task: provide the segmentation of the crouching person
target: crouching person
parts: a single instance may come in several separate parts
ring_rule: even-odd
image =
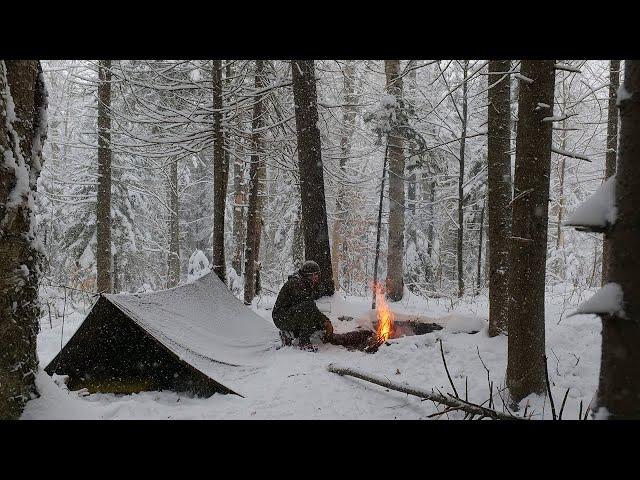
[[[320,267],[315,261],[306,261],[297,273],[290,276],[278,294],[272,313],[272,317],[275,325],[280,331],[280,335],[284,345],[291,345],[293,339],[298,339],[300,349],[312,349],[310,338],[315,332],[322,332],[321,341],[329,342],[333,334],[333,327],[330,321],[318,308],[315,303],[316,290],[320,277]]]

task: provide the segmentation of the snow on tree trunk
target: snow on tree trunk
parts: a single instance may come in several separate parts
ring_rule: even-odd
[[[618,95],[618,104],[620,108],[620,141],[615,190],[616,194],[617,214],[614,225],[605,235],[610,245],[609,281],[617,283],[622,290],[621,308],[615,314],[602,314],[602,350],[598,397],[598,408],[605,408],[611,418],[640,418],[640,257],[637,250],[640,243],[640,132],[640,61],[626,60],[625,65],[624,84]]]
[[[488,91],[488,140],[487,151],[488,173],[488,240],[491,250],[489,258],[489,335],[494,336],[506,332],[508,323],[508,263],[511,214],[510,206],[511,191],[510,128],[510,76],[501,74],[510,70],[510,60],[489,60]]]
[[[247,217],[245,263],[244,302],[250,305],[256,293],[256,275],[258,264],[261,230],[263,201],[260,197],[266,175],[265,163],[262,150],[262,135],[260,131],[263,125],[264,99],[261,95],[254,100],[253,113],[251,147],[251,162],[249,175],[250,179],[249,188],[249,204]],[[262,60],[255,60],[255,91],[258,92],[264,88],[263,74],[264,70],[264,64]]]
[[[610,82],[609,89],[607,134],[606,149],[605,180],[615,174],[616,170],[617,149],[618,137],[618,112],[616,104],[617,94],[619,86],[620,60],[610,60],[609,75]],[[602,263],[602,285],[609,281],[609,266],[611,254],[611,245],[606,235],[603,242]]]
[[[112,221],[111,210],[111,162],[112,158],[111,143],[111,64],[111,60],[99,60],[98,108],[98,176],[96,214],[96,231],[97,243],[96,247],[97,291],[110,293],[112,289],[111,225]]]
[[[389,201],[388,232],[386,294],[391,301],[398,301],[402,299],[404,287],[404,271],[403,267],[404,253],[404,237],[405,221],[404,217],[405,203],[405,187],[404,183],[405,164],[402,132],[397,128],[392,128],[387,137],[389,162]],[[400,60],[385,60],[386,86],[388,94],[395,97],[397,106],[401,104],[403,93],[403,84],[400,75]]]
[[[213,264],[213,270],[226,285],[226,266],[224,244],[225,207],[228,182],[228,158],[225,154],[225,147],[224,134],[222,126],[223,109],[222,92],[222,60],[214,60],[212,76],[213,104],[213,121],[214,139],[213,158],[214,180],[214,215],[213,248],[212,260]]]
[[[36,60],[0,61],[0,342],[0,419],[19,419],[26,402],[38,394],[35,384],[35,373],[38,367],[36,348],[36,339],[39,328],[39,317],[38,284],[43,248],[36,237],[36,224],[34,197],[43,161],[42,148],[46,136],[47,122],[46,118],[47,96],[40,62]]]
[[[320,295],[332,295],[335,290],[333,279],[326,210],[323,168],[321,150],[321,143],[318,121],[315,69],[313,60],[292,60],[292,72],[298,152],[305,253],[305,260],[316,260],[321,270],[318,291]]]
[[[545,279],[552,128],[552,123],[542,121],[544,117],[553,116],[555,73],[554,60],[523,60],[520,69],[522,75],[533,81],[520,81],[514,188],[514,199],[512,205],[512,227],[509,263],[510,267],[509,286],[508,360],[506,382],[513,400],[518,401],[532,393],[542,393],[545,389]],[[550,107],[540,108],[540,103]]]

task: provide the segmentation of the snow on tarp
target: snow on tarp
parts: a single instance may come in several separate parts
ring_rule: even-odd
[[[602,230],[614,224],[616,220],[617,214],[615,195],[615,174],[609,178],[585,201],[575,210],[565,223],[566,226],[584,227],[589,230]]]
[[[222,377],[229,366],[258,366],[264,363],[263,355],[277,343],[277,329],[241,303],[214,273],[210,273],[192,283],[161,291],[138,294],[104,294],[106,298],[157,340],[180,358],[215,379]]]

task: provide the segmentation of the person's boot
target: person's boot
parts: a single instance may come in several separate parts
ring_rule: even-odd
[[[299,346],[300,350],[310,351],[312,352],[316,352],[318,351],[316,347],[312,344],[309,337],[300,337],[299,342]]]
[[[280,338],[282,342],[282,346],[291,346],[292,344],[293,337],[289,332],[283,331],[282,330],[278,333],[280,333]]]

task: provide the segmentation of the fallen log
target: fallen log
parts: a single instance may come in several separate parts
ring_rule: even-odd
[[[333,364],[329,364],[328,371],[341,375],[347,375],[393,390],[415,396],[457,409],[464,411],[473,415],[477,415],[498,420],[521,420],[523,418],[500,412],[474,404],[451,395],[446,396],[437,393],[429,392],[412,387],[381,379],[365,373],[349,368],[336,366]]]

